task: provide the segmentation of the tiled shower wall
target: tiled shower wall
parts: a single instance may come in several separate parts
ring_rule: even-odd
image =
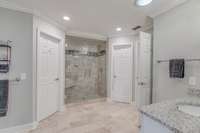
[[[66,79],[65,96],[66,94],[65,101],[67,103],[75,103],[93,99],[103,98],[106,97],[106,42],[102,41],[87,39],[77,37],[67,36],[66,37],[66,43],[67,43],[65,51],[66,61]]]

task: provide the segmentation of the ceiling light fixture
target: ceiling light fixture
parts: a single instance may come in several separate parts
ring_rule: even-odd
[[[146,6],[150,4],[153,0],[136,0],[136,5],[141,6]]]
[[[66,16],[64,16],[63,19],[67,21],[70,21],[70,17]]]
[[[121,29],[123,28],[119,27],[115,29],[117,30],[115,31],[119,31],[118,32],[123,30]]]

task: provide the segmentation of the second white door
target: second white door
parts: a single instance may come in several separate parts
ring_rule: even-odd
[[[54,113],[58,110],[58,104],[59,88],[58,84],[59,78],[58,79],[59,67],[59,58],[58,54],[59,50],[59,41],[56,39],[45,34],[41,33],[39,34],[38,49],[38,54],[37,58],[38,62],[37,67],[38,71],[37,76],[37,84],[38,106],[38,119],[39,121],[46,118]]]
[[[137,63],[137,68],[135,93],[135,99],[136,105],[141,106],[145,105],[149,105],[151,102],[151,34],[143,32],[140,32],[139,36],[139,40],[137,43],[137,48],[138,46],[137,52],[138,50],[137,58],[138,62]]]
[[[113,80],[112,95],[112,99],[115,101],[129,103],[132,101],[132,82],[133,68],[132,57],[133,53],[131,52],[133,51],[131,45],[118,45],[113,47]]]

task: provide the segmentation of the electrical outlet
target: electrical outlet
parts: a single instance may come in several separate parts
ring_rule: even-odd
[[[196,85],[196,77],[192,76],[190,77],[189,78],[189,85],[194,86]]]

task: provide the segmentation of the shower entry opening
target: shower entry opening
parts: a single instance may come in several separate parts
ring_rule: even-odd
[[[80,37],[66,36],[66,41],[65,54],[66,62],[65,60],[66,66],[66,71],[65,92],[65,102],[66,104],[73,103],[78,103],[86,101],[104,98],[107,96],[106,92],[106,42],[97,40],[81,38]]]

